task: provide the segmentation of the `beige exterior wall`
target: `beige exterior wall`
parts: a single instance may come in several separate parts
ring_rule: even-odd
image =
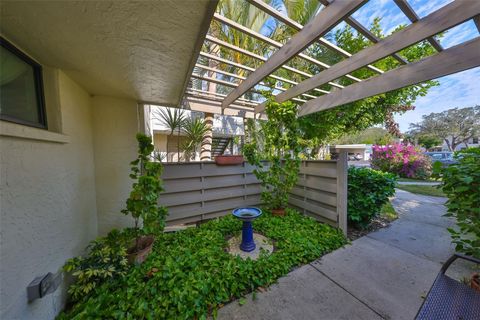
[[[93,114],[95,171],[96,195],[99,235],[104,235],[113,228],[128,227],[133,226],[133,220],[128,216],[123,215],[120,211],[125,208],[125,201],[129,194],[133,180],[129,178],[130,168],[130,162],[136,158],[137,146],[135,136],[139,129],[137,104],[134,100],[120,99],[110,97],[96,96],[92,98]]]
[[[55,273],[62,267],[66,259],[81,254],[90,240],[96,236],[97,228],[93,147],[91,98],[88,93],[61,72],[55,72],[55,79],[58,85],[58,100],[61,107],[57,116],[61,118],[62,134],[55,133],[0,121],[1,133],[0,139],[1,207],[0,232],[0,319],[53,319],[62,308],[65,297],[65,288],[62,286],[53,293],[31,303],[27,302],[26,286],[36,277],[50,272]]]
[[[155,133],[153,137],[155,149],[156,150],[160,152],[166,152],[167,150],[167,146],[168,136],[165,134],[161,134]]]
[[[195,159],[185,159],[185,153],[183,152],[181,147],[180,148],[180,152],[178,152],[178,147],[179,143],[181,146],[187,139],[183,136],[178,137],[176,133],[171,136],[165,133],[154,132],[153,136],[153,140],[155,151],[160,153],[162,156],[162,162],[179,162],[200,161],[200,150],[195,151]],[[168,149],[168,157],[167,154],[167,147]],[[178,159],[180,155],[180,160]]]
[[[131,188],[132,181],[129,177],[130,162],[135,159],[137,146],[135,136],[139,129],[137,103],[133,100],[99,96],[91,96],[62,72],[52,69],[48,79],[56,82],[58,102],[55,106],[61,127],[55,126],[61,133],[37,129],[0,121],[1,134],[0,141],[1,167],[1,217],[0,224],[1,248],[0,319],[53,319],[64,306],[66,291],[63,285],[53,293],[31,303],[27,302],[26,287],[36,277],[50,272],[57,273],[67,259],[84,253],[87,243],[99,235],[104,235],[113,228],[119,228],[133,225],[133,220],[121,213]],[[47,105],[47,112],[54,111]]]

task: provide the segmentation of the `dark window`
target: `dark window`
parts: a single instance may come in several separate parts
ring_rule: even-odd
[[[478,144],[479,143],[479,139],[480,138],[476,137],[472,139],[472,144]]]
[[[44,103],[42,74],[42,70],[41,66],[0,36],[0,119],[35,127],[46,128],[46,119]]]

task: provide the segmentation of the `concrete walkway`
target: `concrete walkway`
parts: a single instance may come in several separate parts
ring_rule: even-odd
[[[219,319],[342,319],[413,319],[422,302],[422,298],[428,291],[442,264],[454,251],[446,227],[453,224],[452,220],[442,216],[447,211],[443,205],[445,198],[441,198],[417,195],[397,189],[396,198],[391,202],[400,216],[391,226],[358,239],[347,246],[323,257],[313,263],[300,267],[281,279],[266,292],[257,294],[254,301],[250,294],[245,305],[241,307],[236,301],[219,310]]]

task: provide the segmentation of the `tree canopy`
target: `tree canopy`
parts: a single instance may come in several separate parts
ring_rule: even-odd
[[[414,108],[413,104],[418,97],[426,95],[431,87],[438,85],[438,81],[429,81],[392,91],[324,111],[302,117],[301,124],[307,138],[314,139],[321,144],[326,143],[346,135],[358,132],[377,124],[383,124],[392,135],[400,136],[398,126],[393,119],[393,113],[403,113]],[[340,47],[350,52],[355,53],[371,45],[370,41],[347,25],[346,27],[337,31],[330,39]],[[435,50],[430,44],[425,41],[402,50],[399,54],[411,62],[416,61],[433,54]],[[399,62],[390,56],[372,64],[385,71],[393,69],[399,66]],[[369,28],[378,38],[385,38],[380,26],[380,19],[378,17]],[[374,76],[373,72],[365,67],[352,73],[353,76],[364,79]],[[331,54],[326,54],[326,50],[313,47],[310,51],[315,54],[317,59],[322,60],[324,55],[331,59]],[[343,77],[335,81],[345,86],[351,84],[352,80]],[[405,26],[400,26],[392,32],[400,31]],[[325,86],[321,89],[332,90],[331,86]]]
[[[479,135],[480,135],[480,106],[478,105],[473,107],[460,108],[454,108],[438,113],[431,113],[422,117],[422,121],[418,123],[414,123],[410,124],[411,134],[417,137],[422,137],[426,136],[435,137],[444,141],[447,145],[450,151],[454,151],[460,144],[468,142],[468,140]]]
[[[393,137],[386,129],[378,127],[372,127],[354,134],[344,136],[332,142],[332,143],[337,144],[376,144],[383,145],[391,143],[393,141]]]

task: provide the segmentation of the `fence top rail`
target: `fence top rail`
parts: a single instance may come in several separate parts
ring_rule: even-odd
[[[208,164],[210,165],[215,164],[215,161],[209,161],[199,161],[179,162],[161,162],[163,166],[182,165],[203,164]],[[338,161],[336,160],[302,160],[302,163],[306,162],[309,163],[335,163]],[[245,161],[242,163],[248,165],[248,161]],[[262,160],[261,162],[267,162],[266,160]],[[240,163],[239,166],[241,165]]]

